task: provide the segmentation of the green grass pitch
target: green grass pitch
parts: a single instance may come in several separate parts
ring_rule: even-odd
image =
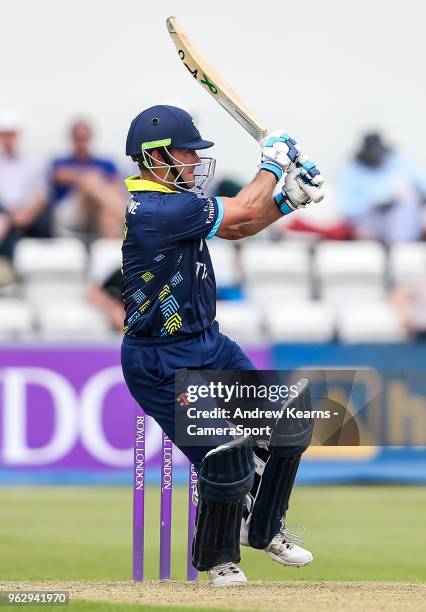
[[[305,568],[285,568],[271,561],[263,552],[242,548],[242,566],[250,579],[266,581],[289,580],[396,581],[407,582],[424,581],[426,577],[426,558],[424,554],[426,493],[426,487],[372,486],[300,487],[295,490],[287,523],[300,523],[306,525],[305,544],[314,554],[314,564]],[[0,577],[5,581],[50,580],[129,580],[131,575],[131,548],[132,508],[130,487],[104,488],[48,487],[42,488],[0,488]],[[173,496],[173,579],[184,580],[186,569],[186,518],[187,488],[176,486]],[[158,579],[159,519],[159,489],[150,487],[146,494],[145,570],[147,579]],[[110,605],[91,603],[87,609],[132,610],[137,608],[128,605]],[[86,609],[83,602],[74,602],[71,608]]]

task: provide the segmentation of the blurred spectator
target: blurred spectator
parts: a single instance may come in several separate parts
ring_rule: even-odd
[[[353,225],[353,237],[361,239],[375,238],[387,244],[403,241],[418,240],[422,235],[422,206],[426,193],[426,175],[416,171],[412,165],[384,143],[380,134],[372,133],[365,136],[360,149],[355,158],[348,166],[340,177],[339,196],[342,215]]]
[[[234,197],[240,192],[243,187],[243,185],[232,178],[225,177],[218,181],[214,187],[215,195],[226,197]]]
[[[97,157],[91,152],[92,136],[91,126],[83,120],[77,120],[71,127],[70,133],[72,149],[70,155],[53,160],[49,174],[55,233],[62,236],[73,235],[90,240],[97,237],[110,238],[117,238],[121,236],[124,217],[125,198],[115,164],[107,159]]]
[[[103,312],[107,317],[113,330],[121,332],[124,324],[124,307],[122,295],[122,273],[120,268],[111,274],[102,284],[102,286],[92,286],[88,291],[88,298],[89,302]]]
[[[46,205],[46,191],[40,166],[34,159],[21,153],[19,149],[19,143],[21,132],[21,120],[17,114],[10,112],[0,112],[0,255],[12,258],[14,245],[20,236],[46,237],[50,236],[50,227]]]

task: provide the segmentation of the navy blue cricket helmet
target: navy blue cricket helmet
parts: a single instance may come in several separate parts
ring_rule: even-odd
[[[189,113],[177,107],[166,105],[156,105],[143,111],[134,118],[130,126],[126,142],[126,156],[140,156],[143,150],[169,146],[184,149],[205,149],[214,145],[212,141],[203,140]]]

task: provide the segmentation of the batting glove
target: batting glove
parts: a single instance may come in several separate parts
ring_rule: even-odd
[[[311,160],[305,157],[302,163],[307,165],[301,169],[302,164],[292,164],[286,176],[282,192],[275,196],[274,200],[283,215],[289,214],[295,210],[302,208],[306,208],[307,204],[313,202],[318,203],[325,197],[322,188],[324,180],[319,171]]]
[[[258,166],[259,170],[263,170],[273,173],[278,183],[284,173],[287,172],[291,163],[297,161],[300,151],[300,145],[286,133],[281,130],[276,130],[266,137],[261,143],[262,151],[260,161]]]
[[[305,184],[321,189],[324,182],[324,180],[319,170],[316,166],[314,162],[305,155],[300,154],[297,160],[296,165],[300,170],[299,175],[302,179]]]

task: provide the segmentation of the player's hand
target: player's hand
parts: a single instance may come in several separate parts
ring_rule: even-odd
[[[305,156],[302,163],[304,167],[299,163],[292,164],[286,176],[282,192],[275,197],[275,201],[284,216],[300,208],[305,208],[309,203],[313,202],[318,203],[325,197],[322,188],[324,180],[314,163]]]
[[[324,182],[324,180],[319,170],[314,162],[305,155],[299,154],[296,164],[296,166],[300,169],[299,174],[305,184],[321,189]],[[316,201],[313,197],[312,201]]]
[[[276,130],[267,136],[261,143],[262,150],[259,165],[259,170],[265,170],[274,174],[278,182],[284,173],[288,171],[291,163],[297,161],[300,151],[300,145],[286,133],[281,130]]]
[[[301,155],[296,164],[292,164],[288,172],[284,182],[283,191],[292,205],[296,208],[304,207],[311,202],[319,203],[324,198],[324,194],[322,190],[324,180],[314,162],[306,157]]]

